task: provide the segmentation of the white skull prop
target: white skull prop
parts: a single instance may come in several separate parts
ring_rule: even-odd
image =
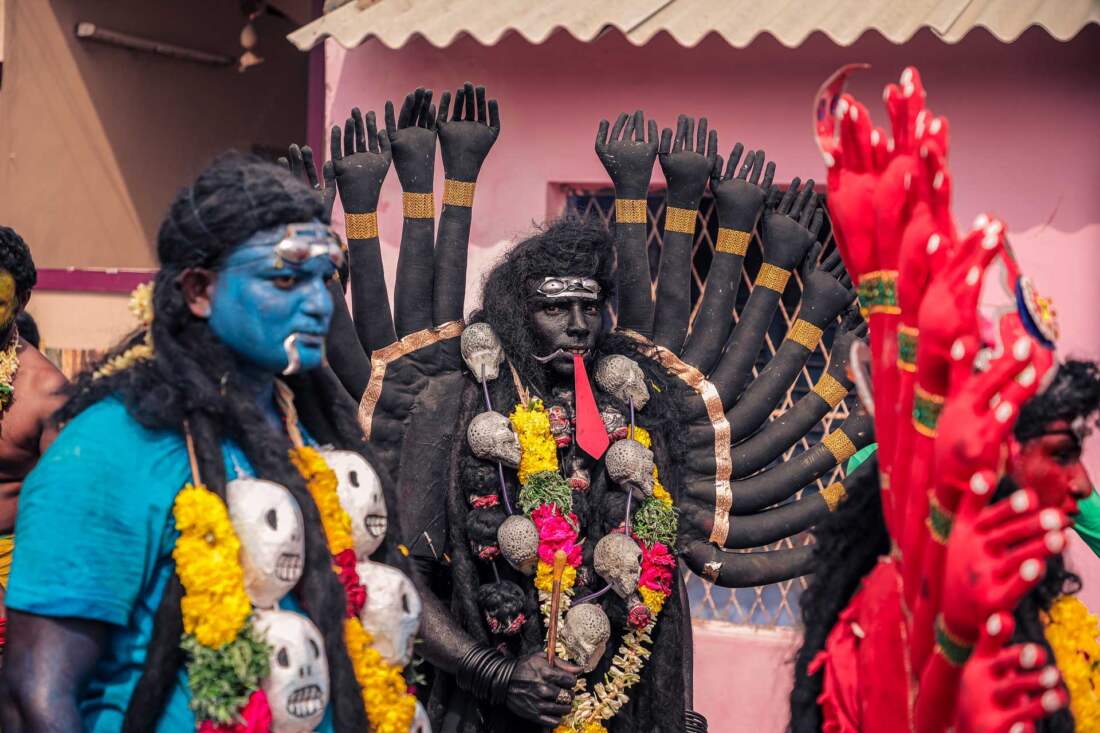
[[[501,553],[510,565],[526,575],[533,575],[537,565],[538,557],[539,536],[538,531],[533,521],[526,516],[515,514],[510,516],[499,526],[497,538]]]
[[[380,479],[377,473],[363,456],[353,451],[327,449],[322,452],[325,462],[336,474],[338,481],[337,488],[340,504],[351,519],[352,538],[357,560],[365,560],[378,549],[384,539],[387,528],[387,509]]]
[[[256,628],[271,648],[270,675],[261,683],[272,713],[271,733],[310,733],[321,723],[329,700],[329,674],[321,634],[309,619],[299,614],[281,610],[257,611],[255,618]]]
[[[422,704],[417,701],[413,720],[408,733],[433,733],[428,716]]]
[[[596,546],[593,555],[593,563],[596,573],[610,584],[615,593],[625,599],[636,590],[641,572],[642,551],[636,542],[624,534],[616,532],[604,536]]]
[[[467,438],[473,454],[479,458],[490,460],[497,460],[512,468],[518,467],[521,455],[521,446],[509,420],[503,414],[493,411],[485,411],[471,420],[467,433]]]
[[[480,380],[483,374],[486,381],[495,380],[499,374],[499,369],[504,360],[504,355],[502,347],[494,331],[488,323],[477,323],[466,327],[463,331],[460,338],[460,349],[462,357],[468,367],[476,379]]]
[[[612,480],[625,487],[639,491],[642,497],[653,496],[653,453],[639,442],[631,439],[623,439],[612,444],[605,455],[605,465],[608,473]]]
[[[596,382],[606,392],[628,405],[632,400],[636,411],[644,408],[649,398],[649,391],[645,383],[644,373],[635,361],[623,355],[611,355],[601,359],[597,365],[595,373]]]
[[[374,639],[374,647],[388,662],[403,667],[411,661],[415,637],[419,628],[421,613],[421,601],[412,583],[401,571],[383,564],[367,561],[358,563],[356,567],[357,573],[367,592],[367,600],[360,613],[360,619],[365,629],[371,633]]]
[[[586,673],[595,669],[604,653],[611,633],[609,620],[602,608],[596,604],[585,603],[573,607],[566,613],[562,634],[562,640],[570,657],[580,665]]]
[[[260,608],[272,608],[296,585],[302,574],[304,557],[304,524],[299,506],[286,488],[279,484],[262,479],[246,477],[229,481],[226,487],[228,513],[241,544],[241,562],[244,572],[246,590],[254,605]]]

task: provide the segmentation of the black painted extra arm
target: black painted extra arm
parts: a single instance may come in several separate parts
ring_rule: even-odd
[[[3,667],[0,671],[0,728],[7,733],[68,733],[84,729],[77,700],[95,664],[106,652],[108,625],[102,622],[78,619],[42,617],[8,608],[7,637]]]
[[[432,665],[445,672],[452,674],[458,669],[459,663],[472,646],[478,643],[464,631],[442,602],[427,586],[425,582],[417,581],[418,588],[423,606],[422,611],[417,652]]]
[[[681,358],[705,374],[711,370],[718,359],[732,329],[734,306],[741,281],[744,256],[774,175],[774,163],[768,163],[762,182],[760,177],[764,162],[764,151],[748,151],[739,173],[737,170],[743,149],[742,143],[737,143],[732,150],[724,175],[722,156],[717,156],[710,180],[710,187],[718,214],[720,227],[701,302]]]
[[[659,151],[659,159],[668,184],[666,199],[665,220],[657,286],[654,326],[654,342],[678,355],[687,337],[691,308],[691,275],[692,251],[700,201],[716,159],[717,133],[711,129],[708,137],[706,118],[700,118],[697,136],[692,118],[680,115],[674,139],[670,129],[663,130]]]
[[[684,560],[691,570],[702,577],[713,578],[712,582],[721,587],[749,587],[773,583],[801,576],[811,572],[813,565],[813,546],[806,546],[748,553],[728,551],[704,540],[699,539],[688,541],[683,552]]]
[[[334,307],[332,319],[326,341],[326,354],[331,367],[348,393],[358,401],[364,392],[369,381],[371,366],[369,356],[363,349],[356,332],[354,323],[347,305],[344,290],[339,280],[335,278],[329,283],[328,288]]]

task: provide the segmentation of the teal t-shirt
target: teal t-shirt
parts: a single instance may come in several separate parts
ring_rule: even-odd
[[[1079,501],[1078,506],[1079,513],[1075,518],[1074,529],[1096,555],[1100,556],[1100,497],[1095,488],[1090,493],[1088,497]]]
[[[6,600],[7,606],[23,612],[50,617],[77,617],[111,624],[106,653],[96,665],[79,700],[85,731],[112,733],[120,730],[128,702],[142,671],[155,613],[175,565],[171,555],[177,536],[171,511],[175,496],[191,476],[183,437],[178,431],[148,431],[129,416],[121,402],[112,398],[99,402],[71,420],[23,483],[16,523],[17,540]],[[158,733],[192,733],[196,730],[185,669],[180,667],[174,689],[155,729]],[[248,473],[251,466],[241,450],[228,442],[224,447],[229,477],[239,468]],[[301,611],[289,594],[280,605],[286,610]],[[329,711],[318,731],[332,731]]]

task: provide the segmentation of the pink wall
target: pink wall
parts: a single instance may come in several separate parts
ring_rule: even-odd
[[[501,103],[502,133],[478,184],[469,290],[473,292],[483,271],[509,241],[561,207],[560,184],[609,184],[591,148],[598,121],[641,106],[663,125],[671,125],[678,113],[705,114],[719,131],[723,154],[737,141],[764,147],[777,162],[779,179],[810,176],[823,181],[825,172],[811,135],[811,98],[824,77],[843,62],[868,61],[875,67],[855,79],[854,92],[869,103],[880,125],[885,121],[878,104],[882,87],[910,63],[921,68],[933,110],[950,117],[956,213],[963,227],[983,210],[1000,214],[1008,222],[1019,257],[1043,291],[1055,296],[1063,324],[1062,352],[1100,358],[1100,333],[1093,315],[1100,310],[1100,167],[1100,139],[1096,134],[1100,95],[1094,74],[1100,29],[1091,25],[1069,43],[1058,43],[1035,27],[1007,46],[979,29],[955,46],[942,44],[927,30],[899,48],[872,32],[844,49],[817,33],[798,49],[786,49],[767,35],[740,51],[713,37],[688,50],[664,35],[637,49],[614,30],[586,45],[561,32],[539,47],[511,35],[489,49],[465,38],[442,50],[418,39],[395,51],[372,41],[349,52],[330,41],[326,49],[326,119],[341,122],[353,105],[381,112],[386,98],[397,101],[418,84],[440,91],[468,79],[485,85]],[[793,644],[788,636],[701,628],[697,643],[697,707],[710,717],[712,731],[781,731]],[[387,270],[392,282],[401,227],[400,189],[391,173],[379,210]],[[1100,438],[1087,451],[1094,475],[1100,475]]]

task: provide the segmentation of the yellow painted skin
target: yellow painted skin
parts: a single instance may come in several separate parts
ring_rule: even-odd
[[[6,332],[11,325],[18,313],[20,305],[16,292],[16,286],[13,276],[6,270],[0,268],[0,332]]]

